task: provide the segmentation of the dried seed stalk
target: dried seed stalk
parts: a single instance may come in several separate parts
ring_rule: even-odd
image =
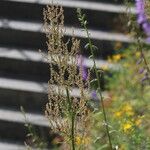
[[[79,53],[80,41],[73,36],[72,39],[65,42],[64,33],[65,35],[63,8],[59,6],[52,5],[47,7],[44,11],[44,23],[45,21],[44,27],[47,39],[48,57],[51,61],[49,64],[50,68],[50,75],[48,95],[49,102],[47,103],[46,108],[45,114],[49,120],[52,130],[61,134],[65,139],[64,143],[70,145],[68,149],[75,149],[76,144],[75,137],[80,134],[82,137],[87,136],[90,127],[86,125],[89,124],[89,118],[88,120],[89,113],[87,105],[87,100],[89,99],[87,95],[87,86],[89,83],[85,83],[82,78],[82,67],[78,68],[77,63],[78,63],[77,56]],[[80,94],[80,98],[75,97],[71,95],[73,87],[79,88]]]

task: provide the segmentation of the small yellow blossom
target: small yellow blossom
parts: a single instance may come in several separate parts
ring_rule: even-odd
[[[140,116],[137,116],[139,117],[135,120],[135,124],[136,126],[140,126],[142,123],[144,116],[144,115]]]
[[[112,63],[112,58],[109,56],[108,55],[107,61],[110,63]]]
[[[122,111],[118,111],[116,112],[115,112],[114,116],[117,117],[121,117],[122,115]]]
[[[132,106],[128,104],[126,104],[123,108],[123,110],[121,111],[123,111],[129,116],[133,116],[134,114]]]
[[[136,126],[140,126],[142,122],[142,120],[143,119],[139,118],[135,121]]]
[[[131,66],[130,65],[129,63],[125,63],[124,62],[123,67],[127,68]]]
[[[141,56],[141,53],[140,52],[136,52],[135,54],[137,58]]]
[[[86,137],[76,136],[75,138],[75,142],[77,145],[88,144],[89,144],[90,140],[88,137]]]
[[[132,111],[132,106],[128,104],[126,104],[123,108],[123,110],[127,112],[128,111]]]
[[[125,104],[125,105],[118,110],[119,111],[114,112],[114,117],[118,118],[121,117],[128,116],[129,117],[134,115],[134,112],[132,106],[128,104]]]
[[[134,112],[133,111],[129,111],[125,113],[129,116],[133,116],[134,114]]]
[[[102,65],[101,68],[102,69],[105,71],[109,70],[109,69],[108,65]]]
[[[112,57],[114,61],[114,62],[118,62],[121,58],[122,57],[121,54],[115,54],[117,55],[113,55],[113,57]]]
[[[77,145],[81,145],[82,144],[82,140],[81,137],[78,136],[75,138],[75,142]]]
[[[132,123],[128,121],[129,122],[124,123],[123,126],[123,130],[125,133],[129,133],[127,132],[131,131],[132,127]]]

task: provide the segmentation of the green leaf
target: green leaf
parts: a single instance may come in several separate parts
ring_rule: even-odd
[[[98,80],[97,79],[93,79],[90,83],[90,88],[95,89],[97,89],[98,85]]]
[[[84,23],[84,25],[87,25],[87,20],[85,20]]]
[[[26,136],[29,137],[34,135],[32,133],[28,133]]]
[[[97,51],[98,51],[98,47],[94,45],[92,45],[92,50]]]
[[[88,50],[90,46],[88,42],[84,47],[87,51]]]
[[[99,74],[100,76],[102,72],[103,74],[104,72],[104,70],[100,69],[97,70],[97,71]]]
[[[92,72],[93,71],[94,73],[94,67],[94,66],[90,68],[90,72]]]
[[[102,137],[97,137],[94,141],[94,143],[98,142],[101,138]]]
[[[93,57],[93,55],[91,55],[90,54],[89,59],[92,59]]]

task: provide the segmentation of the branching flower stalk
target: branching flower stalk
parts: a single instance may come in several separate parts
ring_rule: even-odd
[[[141,91],[143,94],[143,89],[145,85],[149,84],[150,86],[150,69],[148,59],[146,55],[144,54],[148,53],[144,50],[144,46],[145,44],[150,42],[149,34],[150,30],[150,25],[148,19],[148,15],[146,11],[147,3],[149,4],[149,2],[147,1],[141,0],[137,0],[135,1],[136,3],[135,7],[136,11],[136,17],[135,19],[135,14],[133,14],[129,11],[127,14],[128,25],[129,29],[129,33],[131,33],[131,36],[135,39],[135,43],[136,47],[135,46],[136,52],[137,53],[141,54],[140,55],[139,59],[137,61],[136,59],[138,67],[140,67],[138,72],[142,75],[142,78],[140,79],[141,87]],[[128,9],[132,3],[130,1],[126,1],[126,5]],[[146,38],[145,40],[145,36],[146,34]]]
[[[143,47],[141,42],[138,38],[137,43],[138,45],[137,50],[140,51],[142,59],[143,59],[146,69],[149,75],[150,75],[150,70],[149,65],[143,51]],[[150,80],[150,79],[149,78],[149,80]]]
[[[78,69],[78,60],[76,59],[79,54],[80,41],[75,38],[74,36],[70,39],[66,41],[64,34],[65,34],[63,7],[51,4],[52,5],[47,7],[44,11],[44,23],[45,21],[44,27],[47,39],[48,39],[47,43],[48,51],[48,60],[50,60],[49,64],[50,68],[50,75],[48,95],[49,101],[46,106],[46,110],[45,113],[49,121],[51,129],[56,133],[59,133],[64,139],[62,143],[62,149],[71,150],[75,150],[78,145],[76,143],[76,137],[87,137],[90,129],[89,118],[88,120],[89,113],[87,103],[89,97],[87,94],[88,89],[87,88],[89,83],[83,81],[82,74],[83,71],[81,66]],[[79,89],[80,97],[72,96],[73,88],[75,87]],[[85,149],[89,149],[87,148],[87,144],[82,145]]]
[[[147,82],[150,86],[150,70],[148,62],[143,51],[143,45],[139,39],[137,39],[137,51],[139,51],[141,56],[141,58],[140,58],[144,63],[144,65],[142,69],[143,69],[142,74],[143,72],[144,76],[141,81],[142,85],[141,83],[142,87],[143,90],[143,84],[146,80]],[[144,72],[145,70],[145,74]]]
[[[136,42],[136,46],[137,52],[140,52],[140,59],[139,59],[137,64],[143,63],[144,66],[143,66],[142,70],[145,70],[146,74],[142,80],[143,82],[143,79],[148,81],[150,84],[150,70],[149,66],[148,61],[144,53],[143,46],[143,33],[147,35],[148,36],[145,40],[145,42],[149,43],[150,37],[149,39],[150,25],[148,19],[149,16],[147,15],[146,8],[149,3],[148,1],[140,0],[136,0],[136,12],[137,16],[136,21],[134,15],[129,11],[127,14],[128,20],[128,25],[131,33],[135,33],[132,35]],[[130,6],[130,2],[126,2],[127,8],[131,7]],[[137,25],[136,23],[138,23],[138,27]],[[141,30],[142,28],[142,32]],[[141,71],[143,72],[145,71]]]
[[[105,109],[104,102],[102,94],[100,79],[100,76],[96,66],[95,58],[94,54],[94,50],[98,48],[97,47],[93,45],[91,40],[90,38],[90,34],[87,27],[87,20],[85,18],[85,14],[82,14],[81,9],[78,8],[77,10],[78,18],[81,24],[81,25],[84,29],[86,33],[88,41],[88,43],[85,47],[89,48],[91,53],[90,59],[91,57],[92,59],[94,64],[93,67],[94,71],[96,75],[98,86],[98,90],[97,88],[98,93],[100,96],[100,100],[102,108],[102,112],[104,117],[104,120],[105,124],[104,124],[106,128],[106,132],[108,137],[110,150],[113,150],[111,139],[110,133],[109,131],[108,122]]]

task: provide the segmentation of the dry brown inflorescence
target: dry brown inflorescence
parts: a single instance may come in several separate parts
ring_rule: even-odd
[[[76,137],[83,137],[88,136],[89,132],[90,125],[89,120],[90,112],[88,108],[87,103],[89,97],[87,94],[89,82],[88,84],[88,78],[87,81],[83,81],[82,76],[82,67],[78,63],[78,57],[80,53],[79,51],[80,47],[80,41],[74,37],[74,33],[71,39],[66,41],[64,37],[65,33],[64,22],[64,12],[63,7],[51,4],[51,6],[47,6],[44,12],[44,28],[46,35],[47,39],[48,55],[48,60],[50,60],[49,64],[50,68],[50,78],[49,83],[48,96],[49,102],[47,103],[45,113],[49,121],[51,129],[56,133],[58,133],[64,137],[64,141],[63,144],[67,144],[69,149],[70,142],[72,138],[74,138],[74,143],[76,144]],[[74,92],[73,88],[80,90],[79,91],[79,97],[74,96]],[[72,133],[74,137],[71,138]],[[83,146],[86,146],[85,142]]]

